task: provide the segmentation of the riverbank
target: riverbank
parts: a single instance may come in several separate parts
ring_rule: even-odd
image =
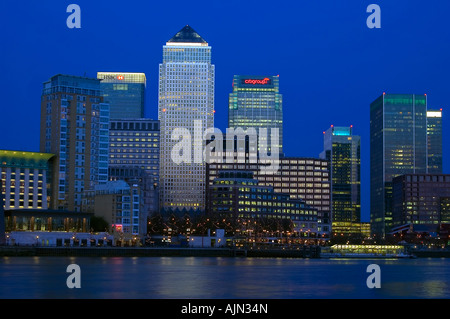
[[[281,248],[260,249],[256,248],[202,248],[180,247],[47,247],[25,246],[2,246],[0,249],[0,257],[13,256],[54,256],[77,257],[150,257],[251,257],[269,257],[292,258],[338,258],[335,256],[330,256],[325,253],[321,255],[321,249],[317,246],[307,246],[287,249]],[[411,250],[410,254],[418,258],[450,258],[450,249],[443,250]],[[339,258],[346,258],[345,256],[340,256]],[[386,255],[385,258],[393,258]]]
[[[24,246],[4,246],[0,248],[0,256],[47,256],[96,257],[174,257],[178,256],[185,257],[276,257],[299,258],[320,258],[320,249],[314,246],[307,246],[297,249],[255,249],[233,248],[201,248],[179,247],[46,247]]]

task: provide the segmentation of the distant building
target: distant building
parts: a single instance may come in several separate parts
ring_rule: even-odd
[[[224,247],[229,245],[230,238],[225,237],[225,233],[224,229],[216,229],[212,235],[209,229],[206,236],[190,236],[188,240],[189,247],[202,248]]]
[[[371,218],[372,234],[382,240],[392,226],[393,219],[392,212],[392,179],[400,175],[415,173],[427,173],[427,167],[427,96],[411,94],[383,94],[370,104],[370,192]]]
[[[264,186],[260,185],[257,179],[253,178],[253,172],[249,171],[231,170],[232,171],[224,170],[218,172],[218,177],[214,179],[212,184],[209,189],[209,200],[210,214],[214,216],[218,216],[235,221],[239,219],[246,219],[257,220],[268,219],[291,220],[294,226],[294,231],[298,232],[299,236],[305,238],[317,238],[318,214],[317,209],[310,207],[301,199],[291,199],[288,193],[276,193],[273,186]]]
[[[361,220],[361,198],[360,147],[360,136],[352,135],[353,127],[339,127],[331,126],[328,130],[324,132],[324,150],[319,157],[330,161],[330,165],[332,192],[332,230],[333,234],[347,234],[346,230],[353,234],[361,226],[352,227],[348,227],[348,223],[355,223],[359,224]]]
[[[442,143],[442,109],[437,110],[427,110],[427,124],[428,152],[428,173],[439,174],[443,174]]]
[[[6,244],[6,240],[5,231],[6,233],[5,224],[4,205],[4,201],[2,192],[0,192],[0,245],[2,245]]]
[[[393,178],[393,226],[398,227],[406,224],[411,225],[413,229],[422,229],[431,232],[438,232],[442,224],[450,224],[450,216],[448,206],[450,198],[450,174],[406,174]]]
[[[104,101],[110,105],[110,118],[113,119],[138,118],[143,118],[145,110],[146,75],[143,73],[117,72],[97,72],[97,79],[101,80],[100,85],[104,99]]]
[[[55,158],[54,154],[35,152],[7,150],[0,150],[0,166],[1,192],[4,199],[4,210],[17,209],[48,209],[51,195],[51,166]]]
[[[50,208],[60,210],[81,211],[82,197],[84,190],[91,188],[98,184],[106,183],[108,179],[109,123],[109,104],[103,102],[103,97],[100,86],[100,80],[93,78],[59,74],[52,77],[48,81],[44,82],[41,99],[40,152],[55,154],[55,159],[51,168],[53,177],[51,182],[52,190]]]
[[[244,163],[228,162],[224,159],[222,163],[211,163],[207,164],[207,198],[211,197],[210,193],[214,180],[219,177],[219,172],[223,170],[243,170],[253,172],[254,178],[258,180],[260,186],[268,186],[273,187],[275,193],[280,193],[289,194],[290,200],[304,200],[307,205],[317,210],[317,232],[319,237],[325,238],[329,238],[331,230],[332,221],[331,210],[331,181],[329,161],[324,159],[293,157],[287,157],[276,160],[279,167],[276,172],[264,170],[260,168],[268,163],[262,161],[254,163],[248,160]],[[208,206],[206,211],[211,211],[212,207]]]
[[[202,158],[198,158],[194,152],[190,154],[183,154],[186,158],[173,158],[179,138],[191,136],[190,147],[203,149],[203,140],[195,140],[195,134],[203,134],[207,128],[214,128],[214,87],[215,67],[211,62],[211,46],[191,27],[186,25],[169,40],[163,47],[163,60],[159,67],[159,94],[158,117],[160,121],[161,137],[160,176],[160,207],[174,209],[205,209],[205,163]],[[177,132],[183,134],[173,139],[172,134]]]
[[[146,235],[147,231],[147,222],[148,212],[140,212],[141,202],[140,190],[138,184],[128,184],[127,182],[119,180],[120,181],[110,181],[103,185],[96,185],[94,190],[87,190],[84,195],[83,204],[83,211],[94,213],[96,216],[101,217],[108,223],[109,227],[106,231],[110,232],[115,236],[115,240],[123,243],[134,243],[142,237]]]
[[[62,210],[36,209],[11,209],[4,212],[5,230],[5,241],[6,245],[34,246],[67,247],[111,246],[113,243],[112,236],[107,233],[92,233],[90,227],[90,220],[93,214],[89,213],[77,212]]]
[[[146,119],[142,119],[112,119],[110,123],[109,177],[109,180],[121,180],[137,182],[140,188],[145,206],[142,211],[159,211],[159,168],[160,146],[160,133],[158,120]]]
[[[279,76],[257,76],[235,75],[233,79],[233,92],[229,94],[228,127],[234,129],[242,128],[243,130],[254,129],[258,135],[258,141],[264,141],[265,145],[263,150],[259,144],[259,152],[271,152],[271,129],[278,129],[278,138],[276,141],[279,153],[283,153],[283,119],[282,96],[279,92]],[[267,129],[267,139],[260,133],[260,129]]]

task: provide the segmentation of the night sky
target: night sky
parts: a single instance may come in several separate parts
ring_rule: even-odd
[[[98,71],[145,72],[147,77],[147,94],[146,117],[157,118],[158,66],[162,61],[162,46],[186,24],[192,26],[212,47],[212,60],[216,67],[215,90],[215,127],[224,131],[227,126],[228,95],[231,91],[233,74],[262,75],[280,75],[280,91],[283,95],[284,121],[284,149],[287,156],[318,157],[323,147],[323,131],[332,126],[354,126],[354,134],[362,136],[362,219],[369,222],[369,104],[383,93],[427,94],[429,108],[444,108],[444,173],[448,173],[450,163],[447,145],[450,134],[446,111],[450,101],[450,26],[448,20],[450,1],[385,0],[357,1],[353,0],[291,1],[246,1],[240,0],[176,1],[106,1],[100,0],[46,1],[21,1],[3,0],[0,4],[0,84],[2,96],[1,102],[0,149],[39,151],[39,137],[40,97],[43,82],[58,73],[94,77]],[[67,6],[73,2],[81,7],[81,29],[70,29],[66,26]],[[366,8],[371,2],[381,6],[381,29],[368,29]]]

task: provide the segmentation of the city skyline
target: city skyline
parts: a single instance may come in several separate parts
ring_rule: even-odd
[[[161,45],[185,24],[192,25],[213,47],[213,62],[217,67],[216,75],[215,126],[221,129],[226,128],[228,101],[228,95],[231,89],[232,74],[280,74],[280,86],[283,92],[285,119],[284,150],[287,156],[318,157],[322,147],[322,131],[332,124],[342,126],[353,125],[355,133],[361,136],[361,167],[362,171],[361,192],[367,194],[362,199],[362,219],[367,221],[369,214],[367,195],[369,191],[369,104],[384,91],[389,93],[428,94],[429,107],[433,109],[443,108],[443,146],[448,138],[448,128],[445,121],[446,113],[448,81],[445,77],[449,69],[449,65],[442,65],[443,57],[448,56],[449,45],[440,41],[448,32],[439,16],[446,12],[447,4],[441,3],[432,8],[423,6],[418,2],[399,2],[395,4],[380,3],[383,11],[383,22],[381,30],[370,30],[365,24],[367,5],[331,4],[323,8],[317,4],[299,5],[290,14],[286,4],[282,4],[272,13],[264,9],[258,9],[262,16],[250,13],[245,25],[255,25],[261,19],[284,12],[276,18],[277,25],[260,27],[267,33],[274,37],[272,41],[265,41],[265,37],[255,29],[232,26],[225,28],[220,24],[226,22],[222,13],[216,23],[210,18],[202,19],[200,8],[198,13],[191,10],[181,13],[182,8],[156,32],[152,27],[163,21],[146,22],[144,31],[153,30],[152,36],[142,55],[115,50],[103,54],[100,63],[98,53],[90,51],[55,61],[47,60],[39,66],[35,62],[44,54],[35,49],[21,52],[21,48],[27,48],[30,38],[39,39],[38,34],[61,23],[61,30],[48,31],[63,40],[62,44],[76,40],[90,45],[99,31],[91,10],[100,12],[101,4],[78,3],[83,10],[82,30],[68,30],[64,24],[67,15],[63,6],[32,4],[26,10],[49,11],[38,18],[53,14],[61,15],[60,20],[52,18],[45,22],[32,17],[30,22],[38,24],[35,31],[19,26],[15,31],[21,41],[14,41],[9,35],[5,36],[5,46],[11,50],[2,51],[4,76],[1,83],[7,94],[5,103],[11,107],[3,108],[3,117],[9,119],[2,128],[2,149],[39,151],[39,138],[29,136],[38,135],[39,125],[35,119],[38,114],[41,83],[57,73],[94,76],[100,70],[114,70],[146,73],[149,83],[147,94],[146,116],[157,120],[157,66],[160,61]],[[427,49],[409,50],[406,55],[401,54],[412,37],[424,40]],[[115,28],[107,15],[118,16],[117,9],[111,5],[101,17],[114,32]],[[295,50],[278,53],[270,49],[286,43]],[[296,68],[282,60],[285,56],[294,59],[298,57],[303,61]],[[125,7],[122,18],[126,22],[131,22],[131,14],[143,15]],[[233,5],[213,4],[213,8],[228,12]],[[413,24],[407,18],[421,13],[424,19]],[[448,172],[448,150],[444,147],[444,173]],[[242,4],[240,18],[251,9],[250,4]],[[234,40],[239,52],[229,51],[228,42]],[[18,81],[22,73],[18,70],[27,70],[29,75],[24,82]],[[288,39],[304,29],[299,41]],[[14,28],[13,16],[3,20]],[[308,10],[322,13],[308,18]],[[242,36],[230,37],[231,32],[239,31]],[[29,117],[21,118],[24,106]],[[39,49],[41,47],[35,40],[30,43]],[[339,19],[333,14],[334,10],[340,13]],[[423,67],[416,69],[410,67],[417,64]],[[14,12],[16,4],[8,4]],[[291,18],[283,22],[282,16]],[[330,49],[334,50],[334,54],[326,53]],[[123,47],[132,42],[124,41]],[[294,22],[294,11],[298,16]]]

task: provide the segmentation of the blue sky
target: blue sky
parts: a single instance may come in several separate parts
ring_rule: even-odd
[[[158,65],[162,60],[162,45],[186,24],[191,25],[212,47],[212,58],[216,68],[215,91],[215,126],[223,130],[227,127],[228,95],[231,91],[232,78],[234,74],[280,75],[280,91],[283,95],[284,121],[284,148],[287,156],[318,157],[323,145],[323,133],[330,125],[341,126],[353,125],[355,134],[362,136],[362,219],[369,221],[369,104],[383,92],[427,94],[429,108],[444,108],[444,172],[448,173],[449,166],[448,141],[450,133],[446,118],[450,85],[450,29],[447,22],[450,2],[445,0],[424,1],[412,0],[380,1],[329,0],[317,1],[223,1],[219,0],[199,1],[106,1],[102,0],[86,1],[19,1],[5,0],[0,3],[0,84],[2,95],[1,108],[0,149],[39,151],[40,96],[43,82],[59,73],[96,77],[96,71],[146,72],[147,78],[147,94],[146,117],[157,118],[157,91]],[[81,29],[68,29],[66,8],[73,2],[81,7]],[[381,7],[381,29],[368,29],[366,8],[373,2]]]

